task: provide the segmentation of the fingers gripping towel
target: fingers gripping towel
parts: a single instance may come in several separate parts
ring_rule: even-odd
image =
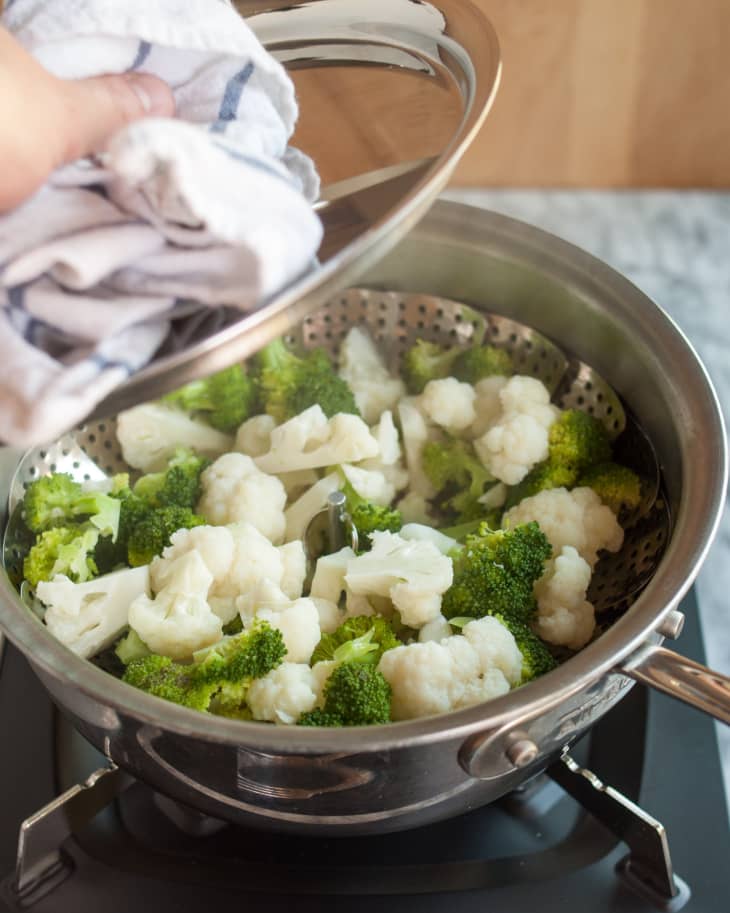
[[[298,115],[293,86],[284,69],[265,50],[227,0],[6,0],[2,23],[50,72],[67,79],[138,70],[158,76],[170,84],[176,100],[176,118],[139,120],[120,131],[96,162],[78,162],[57,171],[35,196],[0,219],[0,440],[20,446],[48,441],[82,419],[112,389],[147,363],[167,337],[173,320],[205,306],[227,305],[250,311],[310,267],[321,238],[321,226],[310,204],[319,191],[312,161],[287,145]]]

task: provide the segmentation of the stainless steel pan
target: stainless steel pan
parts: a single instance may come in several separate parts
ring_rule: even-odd
[[[617,702],[638,679],[730,722],[729,680],[686,661],[660,646],[664,636],[677,636],[682,625],[676,606],[696,575],[714,535],[723,504],[726,481],[725,437],[720,410],[706,373],[686,339],[663,312],[624,278],[578,249],[525,224],[457,204],[439,203],[391,254],[360,281],[369,287],[440,295],[510,317],[532,327],[595,368],[624,399],[652,441],[660,463],[673,523],[672,534],[653,576],[631,607],[595,642],[542,679],[492,702],[447,715],[378,727],[332,731],[279,727],[214,718],[170,705],[132,689],[67,651],[22,604],[7,578],[0,581],[0,625],[26,655],[55,701],[85,736],[115,762],[164,793],[217,817],[281,830],[354,833],[405,828],[452,815],[495,799],[542,769]],[[391,315],[384,323],[396,332],[399,323]],[[6,472],[1,480],[7,492],[12,480]]]

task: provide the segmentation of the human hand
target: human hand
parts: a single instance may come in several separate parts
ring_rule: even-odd
[[[171,116],[174,112],[174,101],[169,87],[153,76],[138,73],[107,76],[82,80],[61,80],[49,73],[4,29],[0,27],[0,212],[8,210],[36,191],[57,167],[100,150],[114,133],[127,123],[148,116]]]

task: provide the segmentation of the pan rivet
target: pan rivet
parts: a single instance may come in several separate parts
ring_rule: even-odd
[[[517,741],[508,748],[506,752],[507,757],[515,767],[523,767],[533,762],[539,754],[538,746],[530,739],[525,738]]]
[[[663,620],[657,630],[660,635],[673,640],[678,638],[682,632],[685,620],[685,616],[682,612],[675,610],[671,610]]]

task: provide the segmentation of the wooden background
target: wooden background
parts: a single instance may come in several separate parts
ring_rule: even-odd
[[[456,185],[642,187],[730,187],[730,0],[474,0],[492,21],[501,42],[504,68],[500,92],[485,126],[454,177]]]

